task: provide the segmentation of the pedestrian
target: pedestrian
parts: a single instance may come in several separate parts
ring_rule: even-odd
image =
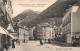
[[[15,44],[13,39],[12,42],[12,48],[15,48]]]
[[[48,43],[51,43],[50,37],[48,40]]]
[[[7,51],[8,51],[9,46],[8,45],[7,40],[3,46],[3,48]]]
[[[20,40],[18,40],[18,44],[20,45]]]
[[[42,39],[40,39],[40,45],[43,45]]]
[[[76,40],[76,44],[78,47],[79,43],[79,38],[77,36]]]
[[[79,41],[79,46],[80,44],[80,36],[78,37]]]
[[[76,36],[74,36],[72,41],[73,43],[72,44],[73,46],[77,46],[78,42]]]
[[[3,41],[3,48],[7,51],[8,51],[11,45],[10,39],[6,39],[4,43]]]

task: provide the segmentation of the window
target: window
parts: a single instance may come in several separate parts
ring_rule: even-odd
[[[3,2],[7,2],[7,0],[3,0]]]
[[[5,4],[7,4],[7,0],[3,0],[4,4],[3,2],[3,6]]]

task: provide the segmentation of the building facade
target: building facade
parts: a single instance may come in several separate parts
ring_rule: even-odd
[[[42,24],[38,24],[35,30],[36,30],[34,36],[35,39],[42,39],[46,42],[48,42],[48,39],[52,39],[52,32],[53,30],[51,26],[50,28],[48,23],[40,23]]]
[[[29,29],[29,39],[32,40],[34,39],[33,33],[34,29],[34,28],[35,27]]]
[[[55,24],[53,28],[53,40],[56,40],[58,33],[58,28]]]
[[[69,9],[64,16],[62,20],[63,27],[62,25],[62,31],[66,39],[65,38],[65,42],[71,41],[71,14],[72,8],[69,8]],[[70,37],[69,38],[69,36],[70,36]],[[68,38],[70,39],[67,39]]]
[[[76,37],[80,36],[79,31],[80,31],[79,26],[80,26],[79,19],[80,21],[79,15],[80,17],[79,13],[80,15],[80,10],[79,6],[75,5],[74,5],[70,7],[62,19],[62,25],[63,23],[62,30],[62,34],[64,34],[65,38],[65,42],[67,43],[71,43],[72,41],[72,37],[74,36],[78,36]]]
[[[28,27],[24,26],[25,27],[19,27],[19,34],[18,32],[19,36],[20,42],[24,42],[24,43],[29,41],[29,31]]]
[[[0,27],[2,27],[3,29],[6,30],[8,33],[10,33],[9,31],[11,31],[14,32],[12,25],[13,26],[13,22],[11,17],[12,17],[12,14],[13,14],[13,10],[12,10],[12,4],[11,4],[11,0],[0,0]],[[5,48],[4,45],[6,45],[6,42],[8,42],[10,44],[9,40],[10,41],[10,37],[6,35],[3,35],[5,33],[0,31],[0,51],[3,51],[3,49]],[[9,28],[9,27],[11,27]],[[10,30],[8,31],[8,30]],[[6,33],[7,34],[7,33]]]

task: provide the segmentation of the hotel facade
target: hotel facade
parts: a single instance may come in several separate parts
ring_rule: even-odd
[[[79,5],[78,7],[75,3],[75,5],[71,6],[67,11],[62,19],[62,34],[64,34],[65,38],[65,42],[68,43],[72,43],[72,37],[74,36],[79,37],[80,35],[80,22],[79,24],[80,20],[80,10]]]

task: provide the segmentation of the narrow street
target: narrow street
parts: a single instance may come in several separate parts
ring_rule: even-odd
[[[72,51],[80,50],[80,47],[73,47],[75,48],[71,47],[63,47],[56,45],[52,44],[54,45],[50,44],[44,44],[43,46],[39,44],[39,41],[29,41],[29,43],[21,43],[21,45],[20,46],[16,45],[16,48],[12,49],[9,50],[12,51],[17,51],[15,50],[20,51],[57,51],[55,50],[60,51],[65,51],[63,50],[68,51],[74,50]]]
[[[22,48],[23,51],[27,50],[30,51],[52,51],[53,49],[52,48],[53,46],[48,44],[44,44],[43,46],[39,44],[39,41],[34,42],[36,41],[30,41],[29,43],[25,44],[21,44]],[[58,47],[60,46],[56,46],[54,47]]]
[[[66,1],[62,0],[0,0],[0,51],[80,51],[80,0],[64,0]]]

